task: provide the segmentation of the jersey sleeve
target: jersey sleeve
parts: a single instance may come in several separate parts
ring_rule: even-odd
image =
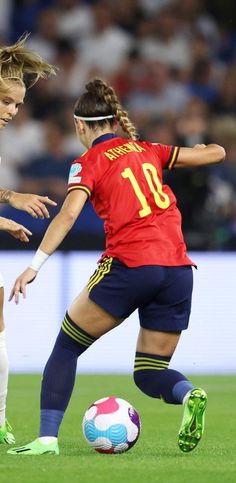
[[[171,170],[174,166],[177,160],[180,148],[176,146],[167,146],[169,145],[158,144],[152,143],[152,146],[159,158],[161,162],[163,168],[165,168]]]
[[[94,180],[93,171],[90,164],[89,166],[85,158],[81,157],[81,158],[74,160],[71,166],[69,174],[68,184],[68,188],[67,192],[70,193],[71,191],[79,189],[85,191],[90,198],[92,192],[94,188]]]

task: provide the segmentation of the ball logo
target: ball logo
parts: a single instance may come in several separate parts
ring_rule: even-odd
[[[79,173],[82,171],[82,165],[80,163],[76,163],[72,165],[70,170],[69,177],[74,177]]]

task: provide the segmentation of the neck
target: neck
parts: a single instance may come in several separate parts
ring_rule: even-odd
[[[92,147],[93,142],[99,137],[106,134],[113,134],[116,132],[110,128],[106,128],[108,129],[99,129],[95,131],[93,131],[91,130],[87,139],[87,144],[86,148],[88,149]]]
[[[97,130],[96,132],[92,132],[90,139],[91,145],[90,143],[90,147],[91,147],[94,141],[94,140],[103,135],[108,134],[114,134],[114,131],[110,128],[102,130]]]

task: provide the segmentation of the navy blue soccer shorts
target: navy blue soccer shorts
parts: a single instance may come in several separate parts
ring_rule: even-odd
[[[172,332],[181,331],[187,329],[190,315],[193,283],[193,275],[191,266],[185,266],[169,267],[154,265],[148,265],[132,268],[128,267],[116,259],[106,257],[100,264],[98,268],[90,278],[87,285],[90,299],[117,318],[124,319],[128,317],[138,308],[139,318],[141,327],[152,330]]]

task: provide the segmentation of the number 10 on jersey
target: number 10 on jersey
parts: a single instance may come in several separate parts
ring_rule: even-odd
[[[158,177],[158,174],[155,166],[150,163],[142,163],[142,169],[148,185],[150,190],[153,195],[156,204],[159,208],[164,209],[168,208],[170,204],[170,200],[167,194],[163,192],[163,187]],[[129,179],[135,194],[140,202],[142,208],[139,212],[139,217],[144,217],[148,215],[152,212],[151,208],[148,203],[146,198],[142,191],[134,174],[131,168],[127,167],[121,174],[122,178]]]

